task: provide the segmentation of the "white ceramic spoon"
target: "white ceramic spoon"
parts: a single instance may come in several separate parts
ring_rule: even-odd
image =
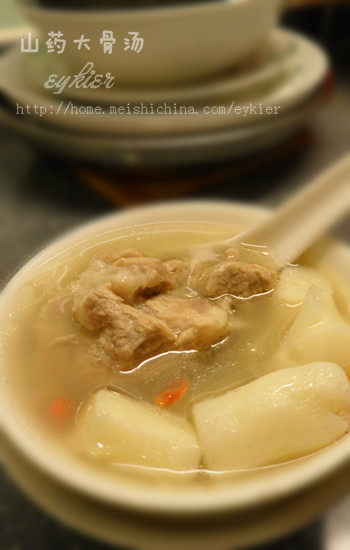
[[[347,154],[286,202],[276,209],[272,216],[265,221],[242,232],[234,237],[213,245],[228,248],[240,248],[244,257],[254,251],[254,245],[260,247],[269,252],[269,259],[266,263],[275,268],[280,269],[296,260],[304,251],[343,216],[350,211],[350,154]]]

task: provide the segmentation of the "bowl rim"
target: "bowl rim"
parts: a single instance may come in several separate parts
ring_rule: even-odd
[[[23,456],[59,483],[93,499],[110,505],[119,506],[139,512],[154,513],[173,516],[186,513],[198,515],[230,511],[241,511],[249,506],[254,508],[293,494],[312,485],[330,475],[348,463],[350,458],[350,433],[322,451],[293,462],[296,467],[286,475],[281,474],[280,468],[268,467],[272,476],[248,483],[235,492],[230,484],[222,490],[189,494],[186,489],[174,497],[172,490],[157,497],[151,488],[135,487],[129,483],[119,482],[111,486],[110,480],[94,479],[91,468],[73,468],[68,459],[66,465],[60,462],[55,454],[50,451],[47,456],[42,454],[44,447],[31,439],[30,430],[21,422],[20,415],[16,418],[6,406],[6,399],[0,399],[0,428],[6,437]],[[215,218],[221,219],[221,214],[228,214],[239,218],[262,219],[268,215],[268,211],[264,208],[236,202],[203,200],[161,203],[114,213],[92,220],[60,236],[31,259],[15,274],[0,294],[0,318],[8,313],[11,298],[33,270],[78,243],[99,231],[103,233],[108,224],[114,228],[141,225],[128,222],[129,218],[142,219],[142,214],[157,220],[160,214],[169,211],[170,218],[166,217],[165,222],[178,221],[185,219],[189,221],[199,221],[200,212],[209,211],[208,218],[215,211]],[[341,250],[342,255],[347,255],[350,265],[350,246],[344,245]],[[6,394],[6,390],[0,385],[0,393]]]
[[[80,21],[84,18],[93,16],[99,20],[104,18],[115,17],[128,19],[132,16],[141,16],[151,19],[157,16],[163,17],[169,14],[186,15],[199,12],[208,13],[219,10],[224,10],[239,7],[246,5],[247,9],[250,8],[249,4],[265,5],[267,3],[271,3],[271,0],[203,0],[196,2],[191,2],[184,4],[176,4],[176,0],[171,4],[154,7],[155,6],[131,9],[126,8],[106,9],[104,10],[100,8],[84,9],[75,8],[71,9],[59,8],[53,8],[37,5],[27,0],[15,0],[20,9],[24,11],[27,15],[30,14],[40,18],[47,18],[68,16],[75,22]],[[273,3],[281,4],[281,0],[273,0]]]

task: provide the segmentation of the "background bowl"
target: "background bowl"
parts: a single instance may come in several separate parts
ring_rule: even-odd
[[[114,542],[133,543],[139,548],[164,548],[165,541],[173,541],[169,548],[175,548],[176,537],[183,537],[183,548],[214,548],[226,548],[239,540],[239,545],[255,543],[299,527],[319,513],[335,498],[349,489],[350,436],[346,436],[322,451],[298,460],[276,466],[242,472],[229,481],[215,480],[209,488],[195,486],[174,492],[169,487],[149,485],[129,480],[121,476],[96,472],[50,442],[41,440],[33,427],[27,424],[19,413],[15,398],[10,391],[6,374],[8,367],[3,351],[0,346],[0,428],[4,436],[19,457],[24,459],[50,484],[54,483],[74,499],[82,502],[68,520],[83,530]],[[198,221],[229,223],[245,227],[262,219],[268,214],[263,209],[237,204],[210,202],[184,202],[139,208],[94,221],[60,238],[26,264],[9,283],[0,297],[0,323],[2,340],[6,337],[8,314],[23,284],[46,262],[63,254],[86,239],[101,235],[114,229],[151,222]],[[350,285],[350,248],[336,243],[325,246],[318,257],[321,264],[330,265],[338,278]],[[100,514],[115,516],[115,510],[121,508],[133,515],[129,523],[117,522],[112,534],[110,525],[97,525],[85,519],[81,509],[88,504]],[[218,534],[203,544],[203,536],[210,528],[209,523],[203,532],[203,516],[212,521],[218,518],[229,518],[230,527],[223,540]],[[146,539],[142,539],[140,514],[153,517]],[[53,492],[46,488],[46,496],[38,489],[38,497],[44,506],[52,509]],[[56,507],[55,513],[65,519],[70,515],[65,511]],[[135,544],[137,535],[143,543]],[[164,520],[168,521],[166,529],[162,527]],[[22,481],[22,485],[30,485],[30,481]],[[7,459],[10,469],[13,461]],[[188,521],[194,522],[189,530]],[[152,539],[160,544],[151,544]],[[129,535],[125,539],[125,528]]]
[[[18,0],[22,12],[38,31],[44,48],[48,32],[61,30],[67,42],[65,53],[57,55],[64,64],[68,75],[80,71],[88,61],[93,61],[98,72],[116,74],[117,85],[126,86],[152,86],[167,85],[214,76],[230,68],[247,56],[264,40],[277,21],[281,0],[232,0],[180,5],[170,5],[159,8],[102,10],[82,10],[52,9],[36,5],[34,1]],[[124,39],[132,31],[139,32],[144,39],[143,50],[139,53],[129,50],[124,52]],[[113,30],[116,41],[112,55],[104,54],[99,40],[103,30]],[[83,35],[91,40],[91,52],[83,47],[79,51],[73,41]]]

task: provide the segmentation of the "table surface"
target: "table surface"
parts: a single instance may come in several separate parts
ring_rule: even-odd
[[[16,270],[22,264],[39,249],[62,232],[96,216],[112,210],[110,204],[74,177],[70,168],[61,161],[44,157],[0,126],[0,284],[4,284]],[[237,181],[223,181],[221,186],[205,190],[205,197],[220,199],[237,199],[273,206],[343,153],[349,150],[350,140],[349,114],[350,84],[349,64],[346,59],[335,57],[335,70],[338,80],[334,93],[327,104],[314,117],[311,125],[315,138],[313,143],[291,156],[241,178]],[[102,550],[105,546],[88,540],[55,522],[23,496],[4,473],[0,472],[0,550]],[[347,499],[328,513],[322,520],[290,538],[264,548],[289,550],[304,549],[347,550],[350,546],[350,500]],[[336,227],[336,234],[350,241],[350,225],[349,220]]]

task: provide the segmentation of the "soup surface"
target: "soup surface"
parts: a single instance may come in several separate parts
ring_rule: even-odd
[[[266,267],[268,254],[263,248],[251,248],[252,262],[245,263],[239,250],[212,251],[210,243],[232,235],[238,228],[207,223],[171,223],[117,230],[78,245],[41,267],[39,272],[21,291],[12,317],[8,351],[12,359],[11,381],[25,414],[43,435],[52,437],[71,452],[99,467],[118,468],[125,467],[178,472],[210,471],[218,472],[267,466],[301,457],[331,444],[350,430],[350,328],[348,314],[341,305],[345,291],[330,276],[308,262],[286,268],[279,274]]]

